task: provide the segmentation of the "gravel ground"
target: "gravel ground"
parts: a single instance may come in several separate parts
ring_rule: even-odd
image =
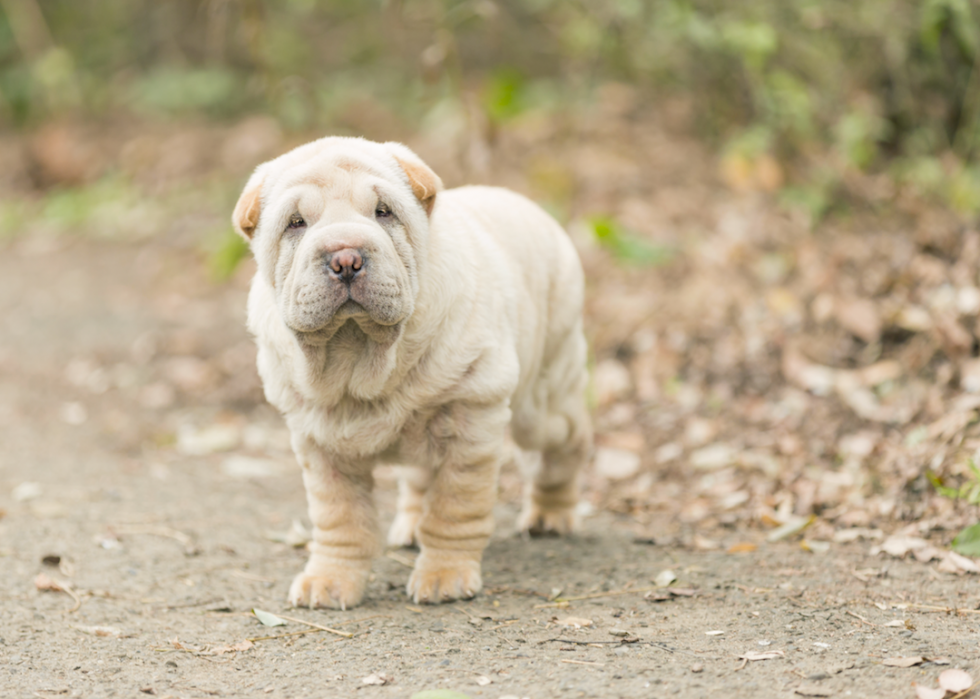
[[[366,603],[349,612],[289,610],[284,603],[290,577],[302,567],[305,552],[283,540],[294,522],[305,518],[305,499],[280,420],[262,403],[242,320],[247,267],[227,286],[205,280],[192,251],[157,240],[143,245],[27,240],[7,246],[0,260],[0,553],[0,693],[4,696],[408,696],[423,689],[450,688],[474,697],[701,697],[723,691],[730,696],[914,696],[913,682],[931,685],[948,666],[974,670],[980,638],[976,582],[916,562],[870,557],[868,542],[833,544],[825,554],[809,553],[790,541],[766,543],[764,531],[735,523],[714,533],[722,548],[703,551],[673,519],[663,524],[664,537],[637,538],[634,519],[598,508],[586,517],[582,534],[570,539],[524,540],[515,534],[516,476],[505,473],[496,535],[485,555],[485,592],[470,602],[416,608],[403,593],[414,551],[392,551],[376,561]],[[291,620],[285,626],[263,627],[250,612],[255,608],[352,633],[349,639]],[[393,511],[394,481],[382,470],[377,494],[388,518]],[[655,578],[668,569],[677,577],[672,593],[656,587]],[[922,662],[905,668],[882,664],[895,657],[920,657]]]

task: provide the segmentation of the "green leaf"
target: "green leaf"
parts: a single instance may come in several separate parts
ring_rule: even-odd
[[[435,690],[425,690],[411,695],[410,699],[471,699],[470,696],[463,693],[451,690],[441,689]]]
[[[618,222],[607,216],[598,216],[587,219],[597,243],[608,249],[619,261],[632,264],[653,266],[665,264],[672,258],[673,254],[669,248],[649,242],[625,230]]]
[[[512,68],[499,68],[491,76],[483,91],[483,106],[491,120],[496,123],[504,122],[517,116],[526,110],[526,79],[520,71]]]
[[[963,555],[973,557],[980,557],[980,522],[966,528],[959,533],[954,539],[952,543],[953,550]]]
[[[288,624],[285,620],[271,613],[255,608],[251,609],[255,616],[263,625],[270,626],[282,626]]]
[[[213,280],[220,282],[226,281],[233,275],[242,260],[248,256],[250,249],[248,243],[240,236],[228,228],[215,243],[208,256],[208,264]]]
[[[927,471],[926,476],[939,495],[952,499],[959,499],[959,492],[957,489],[944,486],[940,477],[931,471]]]

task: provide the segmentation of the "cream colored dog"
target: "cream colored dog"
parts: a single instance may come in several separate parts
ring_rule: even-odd
[[[470,186],[443,192],[439,177],[404,145],[335,137],[311,142],[256,168],[233,213],[234,227],[249,240],[258,265],[248,302],[248,324],[258,343],[258,366],[268,400],[285,415],[303,473],[314,532],[310,559],[289,590],[291,604],[346,608],[360,603],[378,543],[372,469],[379,462],[411,465],[399,483],[398,511],[388,536],[389,544],[421,546],[407,592],[418,603],[470,598],[481,589],[481,557],[493,528],[492,513],[500,465],[514,456],[508,437],[534,455],[520,526],[533,533],[572,531],[578,494],[577,474],[591,451],[591,427],[586,405],[586,344],[582,333],[583,275],[576,252],[561,226],[530,201],[504,189]]]

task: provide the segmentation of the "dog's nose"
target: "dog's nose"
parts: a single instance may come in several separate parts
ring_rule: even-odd
[[[328,259],[327,266],[330,274],[336,278],[349,284],[363,269],[363,259],[361,253],[357,250],[350,248],[346,248],[331,254]]]

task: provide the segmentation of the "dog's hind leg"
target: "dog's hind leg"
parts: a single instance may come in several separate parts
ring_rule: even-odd
[[[563,444],[550,447],[537,459],[530,473],[526,475],[524,501],[519,521],[519,529],[534,536],[545,535],[566,535],[577,529],[578,522],[576,512],[580,488],[579,477],[582,466],[587,462],[592,450],[591,427],[586,413],[573,433],[573,438]]]
[[[417,543],[417,526],[422,516],[425,494],[431,483],[433,475],[431,471],[423,468],[407,466],[401,466],[397,468],[398,474],[398,495],[395,518],[388,531],[387,540],[388,545],[394,547],[411,547]]]
[[[568,339],[578,345],[563,355],[564,362],[551,368],[541,379],[547,387],[548,395],[539,423],[538,439],[544,444],[539,459],[525,452],[523,468],[526,483],[523,507],[518,523],[520,530],[535,535],[562,535],[570,533],[578,527],[576,508],[579,498],[579,478],[581,470],[591,456],[593,445],[592,426],[585,395],[588,378],[585,366],[585,343],[579,331]]]

